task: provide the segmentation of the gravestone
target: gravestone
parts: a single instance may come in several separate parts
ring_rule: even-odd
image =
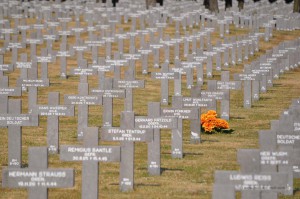
[[[183,101],[182,96],[173,96],[172,99],[172,108],[162,108],[161,111],[161,116],[166,117],[174,117],[178,119],[178,128],[176,129],[172,129],[172,151],[171,153],[173,158],[183,158],[183,123],[182,119],[198,119],[199,121],[199,110],[194,108],[183,108]],[[199,138],[200,140],[200,136],[196,136],[198,140]]]
[[[102,97],[98,95],[89,95],[88,83],[79,83],[78,90],[79,94],[77,95],[65,95],[64,98],[64,104],[71,105],[78,105],[78,118],[77,133],[78,139],[82,139],[83,137],[83,129],[87,127],[88,127],[88,106],[91,105],[102,105]]]
[[[136,128],[134,124],[135,121],[134,116],[134,112],[130,111],[121,112],[121,123],[120,127],[103,127],[101,130],[101,139],[105,141],[117,141],[121,142],[121,154],[120,177],[120,190],[123,192],[132,191],[134,186],[134,142],[151,142],[153,139],[153,130],[147,129],[147,130]]]
[[[60,73],[60,77],[64,79],[68,78],[67,77],[67,57],[71,57],[72,56],[70,52],[71,51],[67,51],[67,46],[66,48],[67,44],[65,43],[61,43],[60,46],[60,51],[57,52],[56,56],[59,57],[60,57],[60,68],[61,66]]]
[[[144,88],[145,86],[145,80],[135,80],[134,74],[134,70],[127,70],[125,73],[125,79],[114,79],[113,86],[114,88],[125,89],[126,94],[125,101],[125,107],[124,105],[125,111],[132,111],[133,109],[133,89],[138,88]]]
[[[256,81],[261,80],[261,76],[257,74],[249,73],[244,73],[242,74],[234,74],[234,79],[239,81],[243,81],[244,83],[244,108],[251,108],[252,104],[252,98],[251,85],[251,81]]]
[[[7,76],[3,76],[1,77],[0,78],[0,113],[8,113],[8,102],[9,96],[21,96],[21,88],[17,87],[16,88],[12,88],[8,87],[9,85],[9,77]]]
[[[10,188],[28,188],[28,198],[31,199],[39,198],[40,199],[48,199],[48,188],[68,188],[74,186],[74,170],[65,168],[61,169],[52,169],[48,168],[48,155],[46,147],[30,147],[29,149],[28,168],[6,168],[2,170],[2,186]]]
[[[182,97],[182,102],[183,107],[188,108],[194,108],[198,109],[199,113],[201,113],[201,108],[211,108],[216,107],[216,100],[211,98],[206,98],[201,96],[201,91],[202,93],[200,86],[193,86],[191,89],[191,97]],[[192,119],[190,121],[191,136],[190,143],[196,144],[201,142],[201,122],[200,118]]]
[[[177,79],[179,78],[179,74],[175,72],[170,72],[169,69],[168,63],[165,63],[162,65],[161,72],[152,72],[151,74],[151,78],[154,79],[160,79],[161,81],[161,104],[164,105],[168,105],[169,103],[169,80]]]
[[[99,162],[120,162],[120,146],[99,146],[98,144],[99,140],[98,135],[99,131],[97,127],[89,127],[84,130],[83,146],[79,146],[65,145],[61,146],[60,160],[65,161],[82,161],[82,189],[81,194],[82,198],[91,199],[98,199],[98,190]]]
[[[135,117],[135,126],[136,128],[145,129],[153,129],[153,140],[150,142],[148,142],[148,171],[150,175],[161,175],[161,155],[160,151],[161,146],[160,137],[160,129],[176,129],[177,127],[177,119],[175,118],[169,118],[160,116],[160,103],[158,102],[149,102],[148,105],[148,116],[139,116]]]
[[[100,85],[100,89],[93,89],[91,90],[91,94],[96,95],[100,95],[103,99],[103,110],[102,119],[103,127],[112,127],[113,125],[113,98],[125,98],[126,93],[124,89],[114,89],[113,86],[113,79],[111,78],[106,78],[104,84]]]
[[[232,90],[240,90],[241,88],[241,82],[239,81],[230,81],[230,76],[229,71],[222,71],[221,76],[221,81],[217,81],[216,84],[216,88],[219,90],[223,90],[223,91],[228,93],[228,100],[222,100],[221,103],[221,118],[227,120],[231,119],[230,118],[230,95],[229,91]]]
[[[22,110],[21,105],[21,100],[16,100],[11,99],[7,102],[9,103],[8,108],[8,113],[2,113],[0,117],[0,127],[8,127],[8,166],[14,168],[20,168],[22,163],[22,126],[38,126],[38,116],[36,115],[26,114],[22,114],[21,111]]]
[[[74,116],[74,106],[72,105],[59,105],[59,92],[50,92],[48,95],[48,105],[37,105],[33,110],[33,114],[43,116],[47,116],[47,138],[48,152],[51,153],[58,153],[59,151],[59,117],[64,116]]]

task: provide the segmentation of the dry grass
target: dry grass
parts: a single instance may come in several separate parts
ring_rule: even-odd
[[[261,100],[254,103],[252,109],[243,109],[242,104],[242,91],[231,91],[231,118],[229,122],[234,133],[230,135],[224,134],[202,135],[202,143],[195,145],[189,144],[189,122],[184,121],[184,159],[172,159],[170,154],[171,132],[164,130],[161,134],[161,148],[162,176],[153,176],[147,175],[147,147],[145,143],[136,143],[135,158],[135,188],[133,192],[123,193],[119,192],[119,163],[100,163],[99,188],[99,197],[104,198],[198,198],[204,199],[211,198],[214,170],[234,170],[239,169],[236,159],[237,150],[243,148],[258,148],[258,130],[270,128],[270,120],[278,119],[280,113],[290,105],[292,99],[300,97],[300,85],[297,80],[300,74],[300,70],[296,69],[285,74],[279,79],[274,81],[274,86],[265,94],[261,94]],[[59,91],[62,105],[64,94],[76,94],[79,77],[73,77],[63,80],[59,78],[60,63],[58,58],[55,63],[49,64],[49,76],[51,84],[49,88],[40,88],[38,92],[38,104],[47,104],[48,92]],[[141,75],[141,61],[137,61],[137,79],[146,79],[146,89],[134,89],[134,110],[137,115],[147,115],[147,103],[151,101],[160,101],[160,81],[150,79],[150,75]],[[76,199],[81,197],[81,162],[61,162],[58,155],[49,155],[49,168],[75,168],[75,187],[67,189],[49,189],[49,198],[61,198]],[[28,147],[35,146],[46,146],[46,118],[40,116],[40,126],[32,128],[23,127],[22,143],[23,165],[27,164]],[[60,117],[60,144],[80,145],[76,138],[77,126],[77,117]],[[289,32],[275,31],[269,44],[261,40],[260,50],[253,58],[243,63],[248,63],[261,54],[284,40],[291,40],[300,36],[300,31]],[[0,188],[0,198],[9,198],[16,199],[27,197],[27,191],[23,189],[14,189]],[[89,126],[101,126],[102,107],[92,105],[89,109]],[[2,138],[0,142],[0,154],[1,166],[7,166],[7,129],[0,129]],[[120,113],[124,108],[123,99],[114,100],[113,121],[114,126],[119,126]],[[21,71],[17,70],[13,73],[7,74],[10,78],[10,85],[13,86]],[[286,198],[300,198],[300,181],[295,179],[295,196]],[[244,66],[240,64],[229,68],[231,75],[241,71]],[[246,34],[247,30],[236,29],[231,26],[231,35]],[[98,84],[97,77],[89,77],[90,88],[96,88]],[[27,93],[20,97],[23,101],[23,113],[27,113]],[[75,58],[68,58],[68,71],[77,65]],[[5,56],[5,62],[9,63],[12,55],[8,52]],[[165,30],[172,37],[174,30],[173,26]],[[182,85],[184,95],[188,95],[189,91],[185,87],[185,80]],[[170,81],[170,95],[173,95],[173,83]],[[91,53],[86,53],[84,57],[91,61]],[[106,49],[102,47],[98,50],[102,56]],[[212,41],[218,40],[218,34],[213,34]],[[129,42],[124,42],[126,51],[128,51]],[[150,54],[149,66],[153,63],[153,58]],[[70,37],[68,42],[74,42],[74,38]],[[150,67],[149,72],[158,70]],[[128,25],[123,25],[124,30],[128,29]],[[116,45],[113,45],[113,51],[117,50]],[[161,51],[161,62],[163,59],[163,51]],[[100,144],[107,144],[107,142],[100,141]],[[58,48],[59,41],[54,46]],[[83,38],[88,37],[84,33]],[[170,56],[173,57],[173,49]],[[218,79],[219,75],[213,78]],[[27,47],[26,52],[30,52]]]

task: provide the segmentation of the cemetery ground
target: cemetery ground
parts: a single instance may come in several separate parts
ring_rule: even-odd
[[[254,102],[252,109],[243,108],[243,91],[231,91],[229,127],[235,131],[231,134],[201,134],[202,144],[190,144],[189,121],[184,121],[184,133],[183,141],[184,159],[172,159],[171,154],[171,130],[161,130],[161,156],[162,176],[149,176],[147,170],[147,145],[143,143],[135,143],[135,188],[133,192],[123,193],[119,191],[119,163],[99,163],[99,194],[101,198],[211,198],[215,170],[239,170],[236,155],[237,150],[243,148],[258,148],[258,130],[270,129],[270,120],[278,119],[281,112],[291,104],[291,100],[300,97],[300,86],[299,82],[300,68],[284,73],[278,80],[274,80],[274,87],[270,88],[267,93],[261,95],[259,101]],[[63,104],[63,98],[65,94],[77,94],[79,78],[75,76],[68,76],[68,79],[61,79],[59,75],[59,59],[54,63],[49,63],[49,70],[50,88],[38,88],[38,104],[47,104],[48,92],[60,92],[60,103]],[[144,76],[141,72],[141,62],[137,61],[137,79],[146,79],[145,89],[134,89],[134,111],[137,116],[147,115],[147,102],[160,102],[160,81],[151,80],[150,74]],[[49,198],[64,198],[73,199],[81,197],[81,162],[61,162],[58,154],[49,156],[49,168],[75,168],[75,186],[67,189],[49,189]],[[28,147],[37,146],[47,146],[46,138],[47,118],[40,116],[40,127],[23,127],[22,140],[22,166],[27,168]],[[231,75],[242,71],[243,65],[249,63],[267,50],[277,45],[282,41],[295,39],[300,36],[300,31],[287,32],[274,30],[272,39],[267,43],[260,39],[260,51],[246,62],[228,68]],[[71,118],[67,117],[60,117],[60,145],[78,145],[82,144],[77,139],[77,116]],[[102,126],[102,106],[89,106],[89,126]],[[7,166],[7,142],[8,136],[7,129],[1,128],[0,150],[1,170],[3,166]],[[27,198],[27,189],[9,189],[0,187],[0,198]],[[124,110],[124,99],[114,99],[113,120],[113,126],[119,126],[120,112]],[[294,180],[294,196],[280,198],[300,198],[300,180]],[[7,74],[10,78],[10,86],[14,87],[19,71]],[[28,110],[27,95],[25,92],[22,97],[22,110],[25,114]],[[98,84],[97,77],[89,77],[89,88],[96,88]],[[68,58],[68,69],[76,67],[76,57]],[[231,28],[231,35],[245,33],[246,30]],[[182,94],[186,96],[191,92],[185,88],[186,82],[182,81]],[[115,142],[99,142],[103,145],[119,145]],[[220,73],[215,71],[213,79],[220,79]],[[212,42],[216,42],[218,36],[215,32],[212,36]],[[171,27],[164,32],[171,34],[175,31]],[[169,86],[171,95],[173,92],[173,81]],[[92,56],[87,52],[84,57],[88,59]],[[148,72],[159,71],[150,67]],[[59,43],[57,42],[54,48],[59,49]],[[8,55],[4,60],[11,60]],[[115,51],[117,46],[112,46]],[[150,66],[152,60],[150,55]],[[77,107],[75,113],[77,115]]]

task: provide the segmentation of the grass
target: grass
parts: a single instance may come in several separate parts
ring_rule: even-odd
[[[135,186],[134,191],[126,193],[119,192],[119,163],[99,163],[99,197],[104,198],[192,198],[211,198],[214,170],[238,170],[239,166],[236,160],[237,149],[248,148],[258,148],[258,130],[270,129],[270,120],[275,120],[279,118],[279,114],[291,104],[291,100],[300,96],[300,85],[298,81],[300,69],[296,69],[283,74],[278,80],[274,80],[274,86],[266,93],[260,95],[261,99],[253,104],[253,109],[243,109],[243,91],[231,91],[230,112],[230,126],[235,131],[231,134],[202,134],[202,143],[195,145],[189,143],[190,135],[188,121],[184,121],[183,145],[184,159],[172,159],[170,154],[171,148],[171,133],[167,130],[161,130],[161,166],[163,171],[161,176],[148,176],[147,171],[147,145],[143,143],[135,143]],[[59,79],[60,61],[58,58],[55,63],[49,63],[48,68],[51,85],[47,88],[38,88],[38,104],[47,104],[48,92],[60,92],[60,100],[63,105],[63,94],[78,94],[77,89],[79,78],[71,75],[67,80]],[[141,62],[137,61],[136,73],[137,79],[146,79],[146,85],[144,89],[134,89],[134,110],[136,115],[147,115],[147,103],[153,101],[160,101],[160,81],[151,79],[150,75],[142,75],[141,70]],[[49,168],[75,168],[75,186],[67,189],[49,189],[49,198],[63,198],[74,199],[81,198],[81,162],[61,162],[58,155],[49,155]],[[46,118],[41,118],[39,127],[23,127],[22,134],[22,165],[27,166],[28,148],[32,146],[46,146],[46,136],[47,122]],[[287,32],[283,31],[274,31],[273,36],[269,42],[260,41],[260,51],[248,60],[240,64],[228,68],[231,75],[242,71],[243,65],[249,63],[284,40],[292,40],[300,36],[300,31]],[[77,132],[77,117],[60,117],[60,143],[64,145],[81,145],[76,136]],[[27,191],[23,189],[0,188],[0,198],[11,199],[27,198]],[[102,106],[89,106],[89,126],[96,126],[101,127],[102,117]],[[0,158],[1,166],[7,166],[7,147],[8,131],[5,127],[0,130],[2,138],[0,142]],[[120,120],[120,112],[124,110],[124,99],[114,99],[113,120],[113,126],[119,126]],[[300,198],[300,180],[295,180],[294,188],[295,196],[279,198]],[[15,81],[21,73],[17,70],[12,73],[7,74],[10,78],[10,87],[15,86]],[[231,26],[230,36],[249,33],[247,29],[237,29]],[[98,76],[89,77],[89,89],[98,87]],[[27,92],[21,97],[13,97],[22,100],[23,113],[27,113]],[[76,65],[76,57],[68,58],[68,71]],[[182,88],[182,94],[186,96],[190,93],[186,88],[185,79],[183,77]],[[153,62],[153,56],[149,55],[149,72],[158,70],[151,67]],[[165,30],[171,37],[174,33],[174,24]],[[6,52],[4,62],[9,63],[11,59],[11,52]],[[211,37],[213,43],[220,39],[215,32]],[[170,95],[174,94],[172,80],[169,85]],[[124,41],[125,52],[129,50],[129,42]],[[91,61],[91,53],[85,53],[84,57]],[[129,30],[129,24],[122,24],[123,30]],[[102,47],[98,50],[102,56],[106,49]],[[55,41],[54,48],[58,49],[60,43]],[[119,144],[100,141],[99,144]],[[117,44],[112,45],[113,51],[117,51]],[[159,61],[163,61],[163,50],[161,52]],[[74,37],[69,37],[68,42],[74,42]],[[29,54],[29,48],[21,51]],[[219,79],[220,75],[216,75],[212,79]],[[174,57],[172,48],[169,56]],[[87,38],[87,34],[82,34],[82,38]],[[184,48],[181,48],[181,56]],[[220,73],[214,70],[214,74]],[[137,45],[140,43],[137,38]]]

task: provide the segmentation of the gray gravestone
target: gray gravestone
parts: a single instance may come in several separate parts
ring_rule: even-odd
[[[230,95],[229,90],[240,90],[241,88],[241,82],[239,81],[230,81],[229,71],[222,71],[221,76],[221,81],[217,81],[216,84],[217,89],[222,90],[228,93],[228,99],[226,100],[222,100],[221,103],[221,118],[224,119],[229,120],[230,118]]]
[[[261,79],[261,76],[257,74],[253,74],[246,73],[242,74],[235,74],[234,78],[235,80],[244,81],[244,108],[251,108],[252,104],[252,98],[251,85],[251,81],[257,81]]]
[[[126,107],[124,107],[126,111],[132,111],[133,109],[133,91],[131,91],[135,88],[143,88],[145,87],[145,83],[144,80],[135,80],[134,77],[133,72],[135,72],[131,70],[127,70],[125,75],[126,79],[124,80],[122,80],[114,79],[114,88],[118,88],[127,90],[126,91],[125,106]]]
[[[22,126],[38,126],[38,116],[34,115],[25,114],[21,114],[21,100],[14,100],[10,99],[8,103],[9,103],[8,109],[8,113],[2,114],[1,113],[0,122],[0,126],[3,127],[8,127],[8,165],[9,167],[20,168],[22,163],[22,136],[21,138],[22,132]]]
[[[125,94],[126,94],[124,89],[113,89],[113,79],[111,78],[106,78],[105,81],[104,85],[100,86],[105,88],[101,89],[103,88],[97,89],[92,89],[90,94],[99,95],[103,98],[103,112],[102,119],[103,127],[112,127],[113,125],[113,98],[125,98]]]
[[[117,141],[121,142],[121,155],[120,178],[120,189],[122,192],[131,191],[133,190],[134,182],[134,142],[151,142],[153,139],[153,130],[147,129],[147,130],[135,128],[134,121],[135,121],[134,116],[134,112],[131,111],[121,112],[121,127],[114,127],[102,128],[101,133],[101,139],[107,141]]]
[[[81,191],[82,198],[91,199],[98,199],[98,190],[99,162],[120,162],[120,146],[98,146],[99,139],[98,136],[99,131],[97,127],[89,127],[84,130],[83,146],[75,146],[65,145],[61,146],[60,160],[65,161],[82,161],[82,193]]]
[[[46,147],[30,147],[29,150],[29,156],[28,161],[29,167],[24,169],[10,168],[6,168],[2,170],[2,186],[12,188],[27,188],[29,192],[28,197],[30,199],[34,199],[38,198],[40,199],[44,199],[48,198],[48,188],[68,188],[74,186],[74,169],[48,169],[48,155]]]
[[[161,145],[160,138],[160,129],[173,129],[177,128],[177,122],[176,118],[171,118],[161,117],[160,114],[160,103],[158,102],[149,102],[148,105],[148,116],[143,116],[135,117],[135,126],[136,128],[145,129],[153,129],[154,135],[153,134],[153,139],[152,141],[148,143],[148,171],[150,175],[161,175],[161,164],[160,143]]]
[[[72,105],[59,105],[59,92],[50,92],[48,95],[48,105],[38,105],[34,108],[33,113],[34,114],[42,116],[47,116],[47,138],[48,152],[51,153],[58,153],[59,151],[59,117],[62,116],[74,116],[74,106]]]
[[[162,66],[161,72],[152,72],[151,74],[151,78],[154,79],[160,79],[161,81],[161,104],[164,105],[168,105],[169,101],[169,80],[177,79],[179,78],[179,74],[174,72],[170,72],[169,69],[167,62],[166,64],[165,62]]]
[[[0,113],[8,113],[8,100],[9,96],[21,96],[21,88],[17,87],[15,88],[9,88],[9,77],[7,76],[3,76],[1,77],[0,78]]]
[[[87,127],[88,125],[88,106],[91,105],[102,105],[102,97],[97,95],[89,95],[88,83],[79,83],[78,89],[79,91],[79,95],[65,95],[64,98],[64,104],[74,105],[78,105],[78,120],[77,133],[78,139],[82,139],[83,137],[83,129]]]
[[[174,117],[178,119],[178,128],[176,129],[172,129],[172,157],[175,158],[183,158],[183,147],[182,138],[183,127],[182,123],[183,123],[182,119],[199,119],[199,110],[194,108],[183,108],[183,101],[182,96],[173,96],[172,99],[172,108],[162,108],[161,111],[161,116],[168,117]],[[200,138],[201,137],[197,138],[200,139]]]

